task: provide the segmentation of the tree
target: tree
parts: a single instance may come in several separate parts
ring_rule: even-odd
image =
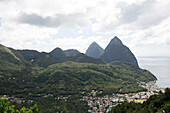
[[[32,107],[30,107],[30,109],[24,107],[19,110],[15,110],[14,108],[16,107],[13,105],[10,106],[9,103],[11,102],[7,102],[9,101],[5,98],[1,98],[3,99],[0,99],[0,113],[15,113],[13,112],[20,113],[37,113],[39,109],[38,108],[36,104]]]
[[[168,113],[170,112],[170,104],[165,104],[163,108],[162,107],[162,111],[164,111]]]
[[[15,106],[14,105],[10,106],[9,107],[9,103],[6,98],[4,99],[0,99],[0,113],[13,113],[15,111],[14,108]]]
[[[168,100],[170,100],[170,88],[166,88],[165,91],[165,98]]]
[[[164,112],[166,113],[170,113],[170,88],[166,88],[165,91],[165,93],[159,93],[159,95],[154,95],[150,96],[150,98],[142,104],[140,104],[132,102],[129,103],[125,102],[120,105],[117,106],[112,108],[111,112],[109,113],[123,113],[121,112],[126,113],[124,112],[128,113],[132,113],[130,112],[137,113],[160,113]]]

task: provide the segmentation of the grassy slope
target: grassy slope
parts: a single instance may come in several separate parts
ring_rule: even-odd
[[[46,69],[41,71],[39,75],[37,77],[36,82],[40,83],[47,84],[55,85],[58,89],[58,90],[62,89],[63,90],[70,90],[75,89],[79,91],[85,90],[89,91],[93,89],[102,90],[108,93],[109,92],[121,92],[118,90],[122,89],[121,93],[122,92],[133,92],[141,90],[144,88],[140,88],[137,83],[138,81],[142,81],[147,82],[151,80],[156,80],[156,78],[148,71],[140,69],[132,65],[133,64],[118,62],[113,62],[110,64],[102,64],[82,63],[71,62],[67,62],[65,63],[60,63],[50,66]]]

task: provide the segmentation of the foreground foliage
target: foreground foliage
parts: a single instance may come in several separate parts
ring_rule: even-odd
[[[120,105],[117,106],[112,109],[110,113],[169,113],[170,111],[170,90],[168,87],[165,91],[165,93],[161,93],[161,91],[159,95],[154,95],[152,96],[148,99],[142,104],[133,102],[127,103],[129,102],[125,102]]]
[[[0,98],[0,113],[15,113],[13,112],[18,113],[38,113],[38,108],[36,104],[32,107],[30,107],[30,109],[24,107],[19,110],[14,108],[16,107],[13,105],[8,105],[11,103],[9,102],[8,101],[6,98]]]

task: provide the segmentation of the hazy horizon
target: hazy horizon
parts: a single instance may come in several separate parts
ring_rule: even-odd
[[[170,63],[170,57],[140,57],[139,59],[138,57],[138,62],[140,67],[144,69],[147,69],[148,70],[158,78],[156,79],[158,79],[156,84],[160,87],[165,87],[163,88],[170,87],[170,75],[169,77],[170,69],[169,71],[170,66],[169,61]]]

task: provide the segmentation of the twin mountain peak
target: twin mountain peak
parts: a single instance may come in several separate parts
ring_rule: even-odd
[[[88,48],[85,54],[81,53],[77,50],[73,49],[65,50],[63,52],[63,50],[59,48],[55,48],[55,49],[48,53],[44,52],[39,52],[35,50],[15,50],[11,48],[8,48],[4,46],[0,45],[0,52],[8,54],[12,57],[13,55],[16,60],[16,62],[23,59],[39,66],[46,67],[53,64],[58,63],[69,61],[71,61],[83,63],[93,63],[98,64],[109,63],[113,61],[121,61],[131,63],[137,66],[138,68],[138,64],[136,59],[134,55],[130,50],[129,48],[125,46],[119,38],[115,36],[110,42],[104,50],[102,47],[101,47],[95,42],[92,43]]]
[[[92,43],[88,48],[85,54],[88,56],[101,59],[102,60],[107,63],[109,63],[113,61],[120,61],[132,63],[138,67],[138,63],[136,57],[134,55],[127,46],[124,45],[120,39],[116,36],[110,41],[110,42],[105,49],[104,49],[95,42]]]

